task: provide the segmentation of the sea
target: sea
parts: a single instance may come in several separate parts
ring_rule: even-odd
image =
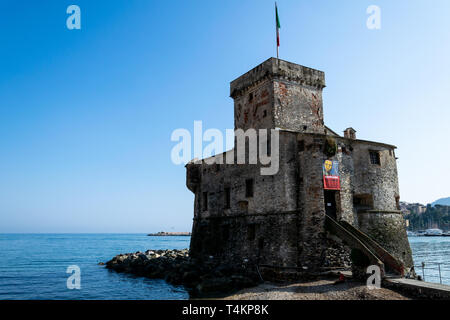
[[[163,280],[148,279],[108,270],[98,262],[106,262],[119,253],[127,253],[152,249],[183,249],[189,247],[190,237],[182,236],[150,237],[145,234],[0,234],[0,300],[113,300],[117,299],[126,300],[177,300],[190,298],[188,292],[181,286],[175,286],[168,284]],[[426,281],[450,284],[450,237],[409,237],[417,273],[425,276]],[[79,271],[79,288],[74,287],[73,275]],[[441,263],[441,277],[436,263]],[[425,265],[422,271],[422,261]]]
[[[183,249],[189,247],[190,237],[180,236],[154,237],[143,234],[0,234],[0,300],[10,299],[85,300],[114,300],[118,299],[127,300],[131,299],[136,300],[171,300],[188,299],[189,295],[184,288],[170,285],[163,280],[148,279],[111,271],[98,263],[106,262],[118,254],[155,249]],[[73,288],[75,281],[68,278],[75,274],[71,266],[78,266],[80,273],[80,289]]]

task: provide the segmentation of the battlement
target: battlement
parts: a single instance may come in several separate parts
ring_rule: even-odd
[[[277,128],[299,132],[324,133],[322,90],[325,86],[325,76],[324,72],[279,59],[271,58],[264,62],[230,83],[230,94],[234,100],[235,128],[246,130],[250,128],[257,129],[273,129]]]
[[[321,71],[286,61],[274,58],[270,58],[259,65],[236,79],[230,83],[230,96],[234,98],[245,93],[250,88],[255,85],[257,85],[267,79],[274,79],[285,80],[322,89],[325,87],[325,73]]]

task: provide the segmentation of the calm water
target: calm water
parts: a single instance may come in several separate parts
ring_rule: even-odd
[[[187,299],[188,295],[182,287],[175,287],[167,284],[162,280],[153,280],[112,272],[97,264],[108,260],[119,253],[142,251],[149,249],[181,249],[189,247],[189,237],[149,237],[143,234],[0,234],[0,299]],[[71,275],[66,272],[68,265],[78,265],[81,270],[81,290],[68,290],[66,284],[67,278]]]
[[[438,266],[433,263],[442,263],[441,270],[442,283],[445,284],[450,285],[450,237],[409,237],[409,241],[413,252],[413,257],[416,268],[416,273],[423,276],[423,271],[421,266],[422,262],[425,262],[425,281],[440,283]]]
[[[149,237],[143,234],[4,234],[0,236],[0,299],[187,299],[189,294],[181,287],[174,287],[161,280],[153,280],[112,272],[97,264],[108,260],[119,253],[142,251],[149,249],[180,249],[189,247],[189,237]],[[442,276],[447,278],[444,283],[450,284],[450,238],[440,237],[411,237],[410,241],[414,256],[415,265],[419,265],[423,262],[437,262],[448,263],[447,271],[442,270]],[[70,274],[65,273],[68,265],[78,265],[81,270],[81,290],[67,290],[66,282]],[[438,271],[426,269],[425,274],[426,281],[439,282]],[[422,270],[416,267],[417,273],[422,274]]]

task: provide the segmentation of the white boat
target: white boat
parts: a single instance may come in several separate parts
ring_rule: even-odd
[[[407,235],[408,237],[417,236],[417,234],[416,233],[411,231],[407,231]]]
[[[443,230],[439,229],[427,229],[425,233],[425,236],[442,236],[443,234]]]

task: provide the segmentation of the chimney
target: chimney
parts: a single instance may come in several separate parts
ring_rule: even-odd
[[[355,140],[356,138],[356,130],[354,130],[354,129],[350,127],[350,128],[345,129],[344,132],[344,137],[346,138]]]

